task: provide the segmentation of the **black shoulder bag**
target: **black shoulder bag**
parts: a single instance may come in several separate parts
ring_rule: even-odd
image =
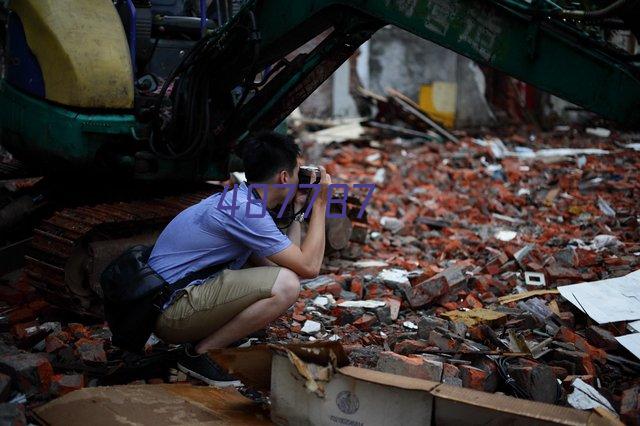
[[[153,246],[138,245],[128,249],[117,258],[102,272],[100,281],[104,296],[105,317],[113,335],[112,341],[114,345],[132,352],[140,352],[154,329],[156,321],[164,305],[175,291],[185,287],[194,280],[206,278],[228,266],[228,263],[209,266],[199,271],[191,273],[174,283],[168,283],[147,264]]]

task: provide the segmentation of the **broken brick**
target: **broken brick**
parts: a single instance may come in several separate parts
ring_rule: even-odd
[[[459,368],[452,364],[444,363],[443,366],[443,370],[442,381],[443,383],[455,386],[462,387],[462,380],[460,377],[460,372]]]
[[[4,426],[26,426],[27,424],[24,405],[15,403],[2,403],[0,406],[0,424]]]
[[[417,285],[412,287],[408,294],[408,301],[413,308],[418,308],[426,305],[435,299],[448,293],[449,289],[449,286],[444,275],[439,274]]]
[[[488,376],[487,372],[481,369],[468,365],[460,365],[459,368],[463,387],[483,391],[485,391],[486,387],[486,380]]]
[[[587,340],[577,334],[568,328],[563,325],[559,330],[556,336],[559,340],[569,343],[573,343],[578,349],[587,353],[591,357],[603,363],[607,362],[606,361],[606,352],[603,350],[595,347],[588,343]]]
[[[84,376],[80,374],[66,375],[59,374],[53,376],[52,379],[51,390],[53,394],[57,396],[61,396],[76,390],[82,389],[85,385]]]
[[[409,339],[401,341],[394,346],[394,352],[404,355],[419,353],[420,352],[427,349],[434,348],[427,341],[421,340],[412,340]]]
[[[384,305],[386,306],[379,307],[374,309],[374,312],[379,322],[383,324],[390,324],[393,322],[391,316],[391,311],[389,305]]]
[[[351,281],[350,286],[350,291],[354,293],[357,297],[358,299],[362,299],[364,294],[364,285],[362,280],[358,277],[354,277]]]
[[[605,329],[597,326],[591,326],[586,329],[586,336],[588,341],[593,345],[599,348],[607,350],[614,350],[619,348],[619,344],[615,337],[612,333]]]
[[[82,361],[90,364],[103,363],[107,363],[107,358],[102,341],[93,340],[85,338],[80,338],[75,344],[76,350]]]
[[[357,308],[341,307],[339,306],[332,309],[331,314],[332,316],[336,317],[336,324],[342,326],[349,324],[353,324],[355,320],[363,316],[366,311],[362,308]]]
[[[389,297],[393,296],[393,291],[384,285],[379,283],[371,282],[366,285],[365,291],[365,300],[378,300]]]
[[[447,328],[448,322],[440,318],[431,316],[423,316],[418,323],[418,336],[424,340],[428,340],[431,332],[438,327]]]
[[[90,333],[88,329],[83,325],[78,323],[69,323],[67,328],[69,333],[75,338],[77,339],[86,338],[90,337]]]
[[[443,350],[455,350],[459,349],[461,343],[461,339],[457,339],[450,336],[445,336],[445,335],[434,330],[432,330],[429,334],[428,342],[433,346],[435,346]]]
[[[534,366],[510,366],[508,369],[509,375],[515,380],[517,384],[529,394],[533,400],[541,402],[551,403],[555,403],[558,397],[558,386],[557,379],[552,370],[549,366],[542,364]]]
[[[370,330],[373,325],[377,322],[377,319],[375,315],[369,314],[365,314],[353,321],[353,326],[354,326],[359,329],[365,331]]]
[[[13,382],[20,391],[30,396],[40,393],[45,393],[49,391],[53,370],[48,358],[44,355],[40,354],[21,352],[21,353],[5,355],[0,357],[0,370],[10,376]]]
[[[376,369],[387,373],[433,381],[440,381],[442,376],[443,366],[442,362],[426,359],[418,355],[408,356],[400,355],[393,352],[381,352],[378,359]]]
[[[472,308],[483,308],[483,303],[479,300],[472,294],[468,294],[465,298],[464,302],[466,303],[467,307]]]

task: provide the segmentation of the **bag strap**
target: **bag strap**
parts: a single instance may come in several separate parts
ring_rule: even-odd
[[[214,273],[224,269],[232,262],[227,262],[225,263],[211,265],[202,269],[191,273],[173,283],[169,283],[163,280],[164,283],[158,293],[154,297],[152,301],[153,306],[159,311],[161,312],[164,306],[170,299],[174,292],[185,287],[193,281],[199,279],[203,279],[208,277]]]
[[[222,270],[229,266],[232,262],[226,262],[226,263],[210,265],[202,269],[188,274],[184,277],[173,283],[167,283],[169,287],[172,292],[181,289],[185,287],[192,282],[199,279],[203,279],[207,278],[213,274]]]

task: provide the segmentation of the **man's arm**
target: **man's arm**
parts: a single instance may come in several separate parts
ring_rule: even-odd
[[[325,213],[328,201],[330,196],[328,188],[331,183],[331,178],[326,172],[324,168],[320,166],[321,174],[321,178],[320,182],[321,188],[320,193],[314,203],[308,228],[306,237],[301,245],[293,244],[284,250],[268,257],[269,260],[280,266],[288,268],[297,274],[302,278],[312,278],[318,275],[320,270],[324,255],[325,245]],[[300,223],[294,222],[297,229],[299,242]],[[295,233],[296,229],[288,231]]]
[[[297,221],[292,221],[292,222],[287,229],[286,235],[293,244],[299,247],[301,239],[301,223]],[[258,256],[254,253],[250,256],[248,264],[253,267],[266,266],[279,266],[265,257]],[[300,202],[296,202],[294,205],[294,212],[297,212],[304,208],[304,199]]]

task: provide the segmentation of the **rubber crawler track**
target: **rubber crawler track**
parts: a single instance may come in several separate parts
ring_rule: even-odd
[[[66,208],[56,212],[49,218],[43,221],[34,231],[31,248],[25,259],[25,268],[28,280],[35,288],[44,293],[52,304],[73,310],[78,313],[98,316],[102,316],[102,308],[99,296],[88,288],[81,294],[71,288],[65,280],[65,271],[71,258],[78,249],[86,246],[89,242],[129,237],[147,231],[160,230],[182,210],[209,196],[211,192],[202,191],[193,193],[141,201],[121,202],[74,208]]]

